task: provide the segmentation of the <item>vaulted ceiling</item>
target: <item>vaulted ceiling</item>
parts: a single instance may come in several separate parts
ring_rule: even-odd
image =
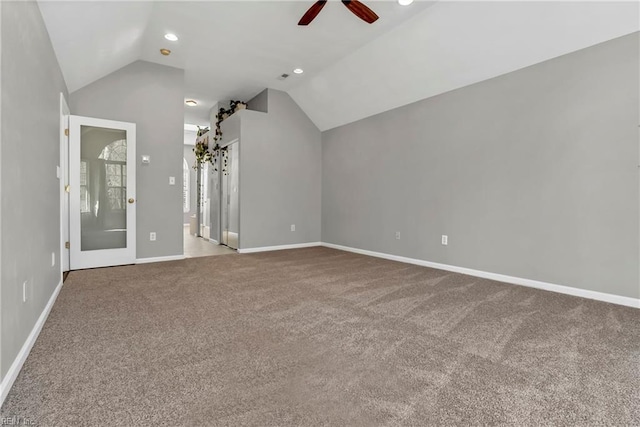
[[[639,30],[637,2],[551,2],[417,1],[405,8],[394,1],[370,1],[366,2],[381,18],[371,26],[359,20],[337,1],[330,1],[311,25],[301,28],[295,24],[313,1],[235,1],[101,1],[40,1],[41,10],[70,93],[139,59],[185,69],[185,99],[197,99],[198,107],[185,107],[185,122],[207,125],[210,108],[219,100],[248,99],[266,87],[287,91],[322,131],[403,105],[490,78]],[[162,37],[169,32],[178,35],[178,42],[169,42]],[[170,48],[172,53],[168,58],[159,53],[159,48]],[[291,73],[298,66],[306,71],[301,76]],[[276,78],[283,73],[292,74],[285,81]]]

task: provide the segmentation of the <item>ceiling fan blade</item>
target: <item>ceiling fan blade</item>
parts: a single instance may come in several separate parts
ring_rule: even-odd
[[[303,26],[309,25],[315,18],[326,4],[327,0],[319,0],[310,7],[307,11],[302,17],[298,23],[298,25]]]
[[[358,0],[342,0],[342,2],[351,12],[364,21],[370,24],[376,21],[380,17],[369,8]]]

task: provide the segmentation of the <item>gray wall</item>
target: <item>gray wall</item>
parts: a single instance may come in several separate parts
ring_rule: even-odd
[[[247,108],[251,110],[259,111],[261,112],[268,113],[268,99],[269,89],[265,89],[253,98],[247,102]]]
[[[294,101],[284,92],[268,89],[268,114],[249,110],[240,111],[223,122],[222,129],[225,142],[239,136],[240,202],[240,249],[259,247],[314,242],[320,241],[321,183],[321,133]],[[291,223],[296,225],[296,232],[290,232]]]
[[[61,279],[59,262],[60,236],[59,181],[56,177],[56,167],[59,163],[60,131],[59,127],[60,93],[67,93],[65,84],[37,3],[33,2],[0,2],[1,18],[1,127],[1,209],[2,214],[1,233],[1,293],[0,377],[4,377]],[[22,284],[25,280],[29,282],[27,303],[22,303]],[[56,265],[51,267],[51,253],[55,253]]]
[[[190,181],[190,211],[187,213],[183,213],[183,224],[189,224],[190,219],[191,215],[196,214],[197,204],[196,172],[196,171],[193,167],[195,164],[195,154],[193,151],[194,145],[184,145],[183,152],[183,158],[186,159],[190,172],[189,171]]]
[[[412,104],[323,133],[322,240],[326,242],[629,297],[639,298],[639,190],[638,177],[639,41],[636,33],[481,83]],[[449,246],[440,245],[442,234],[449,235]],[[395,240],[395,231],[401,231],[401,240]]]
[[[72,114],[137,123],[137,139],[136,156],[138,160],[136,177],[137,181],[137,258],[169,256],[183,254],[183,233],[182,188],[181,184],[183,149],[179,142],[183,140],[183,130],[184,74],[183,70],[141,61],[137,61],[71,94],[70,105]],[[145,154],[151,155],[150,165],[142,165],[139,158]],[[149,242],[149,234],[152,230],[157,233],[157,241]],[[176,176],[176,185],[169,186],[169,176]]]

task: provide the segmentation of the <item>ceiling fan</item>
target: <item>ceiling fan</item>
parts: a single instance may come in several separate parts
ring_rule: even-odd
[[[378,17],[372,10],[358,0],[341,0],[342,2],[351,12],[364,21],[370,24],[376,21]],[[309,25],[315,18],[326,4],[328,0],[319,0],[312,5],[302,17],[298,23],[298,25],[303,26]]]

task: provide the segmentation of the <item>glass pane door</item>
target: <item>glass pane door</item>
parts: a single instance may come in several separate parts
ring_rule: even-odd
[[[80,155],[80,183],[81,251],[90,251],[108,249],[125,248],[127,223],[126,219],[127,201],[126,183],[127,147],[126,130],[112,129],[81,125]]]
[[[71,268],[75,269],[135,263],[135,124],[118,122],[75,116],[70,116],[70,165],[70,235],[71,239],[70,258]]]

